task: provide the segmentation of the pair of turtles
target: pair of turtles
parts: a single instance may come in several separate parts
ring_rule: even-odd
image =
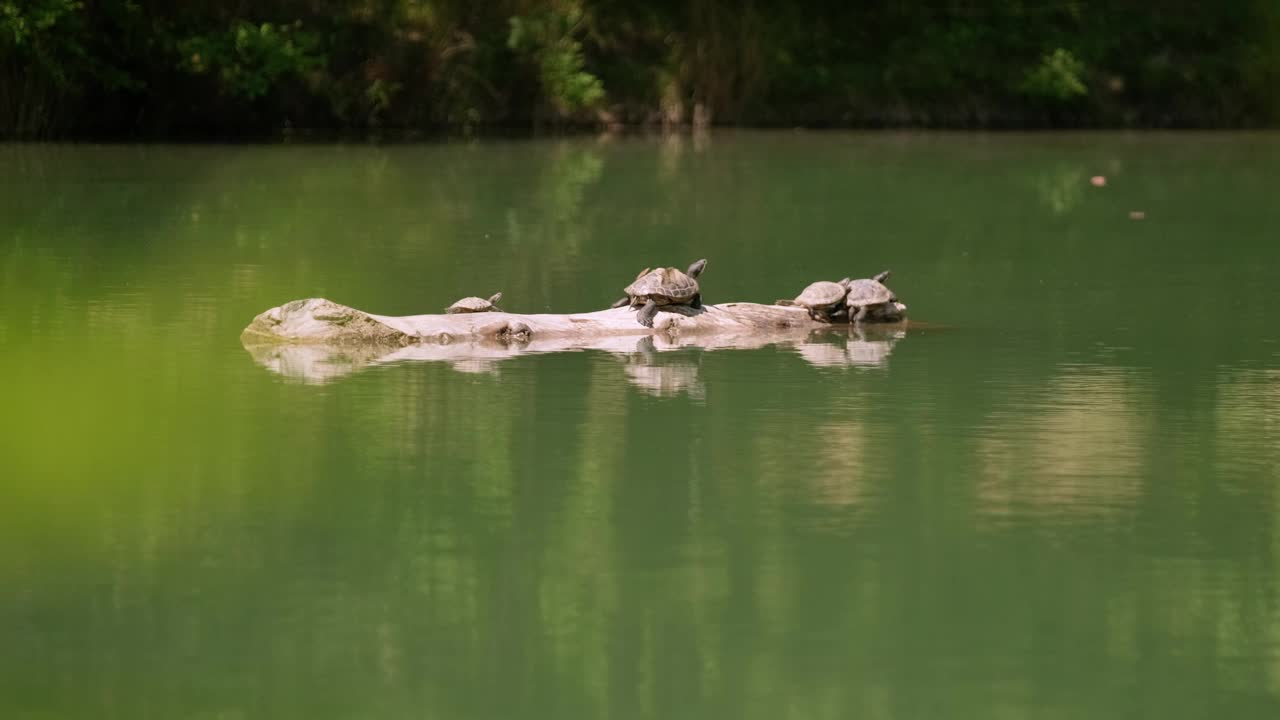
[[[793,300],[779,300],[774,304],[788,306],[798,306],[806,308],[814,320],[830,323],[841,316],[852,324],[864,320],[869,312],[883,305],[897,301],[895,294],[882,283],[891,275],[887,269],[869,279],[856,279],[845,278],[837,282],[823,281],[812,283]]]
[[[696,310],[702,308],[700,289],[696,279],[706,267],[707,259],[700,259],[692,264],[684,271],[671,267],[652,269],[646,268],[639,273],[634,281],[623,290],[627,295],[611,305],[612,309],[627,306],[639,309],[635,319],[641,325],[652,329],[659,307],[682,305]]]

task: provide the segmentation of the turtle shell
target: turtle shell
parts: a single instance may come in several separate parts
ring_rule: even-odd
[[[873,279],[859,279],[853,281],[850,286],[846,300],[848,305],[852,307],[858,307],[878,304],[895,300],[894,294],[888,287]]]
[[[795,298],[794,303],[812,309],[824,309],[832,307],[844,300],[847,293],[846,286],[838,282],[826,281],[819,281],[811,284],[804,289],[800,295]]]
[[[643,299],[652,300],[659,304],[678,304],[692,300],[699,292],[699,286],[696,280],[679,269],[667,267],[655,269],[643,274],[625,288],[625,292],[634,299]]]
[[[501,292],[489,299],[487,299],[472,296],[463,298],[457,301],[447,308],[445,313],[454,314],[459,313],[486,312],[494,309],[496,301],[501,298]]]

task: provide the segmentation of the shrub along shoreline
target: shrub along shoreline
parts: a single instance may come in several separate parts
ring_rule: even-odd
[[[1177,1],[1156,9],[1107,2],[983,0],[864,7],[843,1],[677,0],[631,3],[584,0],[266,0],[250,4],[228,0],[0,0],[0,138],[118,136],[177,137],[260,135],[296,128],[349,132],[704,124],[770,127],[1068,128],[1123,127],[1268,127],[1280,120],[1280,4],[1271,0]]]

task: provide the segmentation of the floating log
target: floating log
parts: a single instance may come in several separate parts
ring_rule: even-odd
[[[664,352],[694,346],[707,350],[756,348],[774,344],[793,348],[805,361],[816,366],[883,366],[895,343],[905,335],[904,305],[899,304],[876,317],[882,321],[855,326],[814,322],[803,308],[730,302],[697,310],[681,306],[660,312],[652,329],[637,324],[634,311],[624,308],[569,315],[536,314],[530,315],[496,312],[395,317],[375,315],[319,298],[292,302],[259,314],[241,335],[242,344],[260,365],[286,378],[307,383],[325,383],[375,365],[408,362],[443,362],[463,373],[495,373],[502,361],[525,354],[588,350],[601,351],[625,361],[628,381],[652,394],[699,393],[696,367],[677,359],[663,359]]]
[[[652,335],[673,338],[721,338],[736,346],[750,336],[768,336],[791,330],[804,332],[832,326],[812,320],[804,308],[750,303],[728,303],[695,309],[684,306],[668,306],[661,309],[651,329],[638,324],[635,311],[627,307],[575,314],[520,314],[500,312],[419,315],[396,317],[371,314],[321,298],[294,301],[259,314],[241,334],[244,345],[268,343],[397,346],[488,342],[532,346],[548,343],[559,349],[578,347],[605,339]],[[906,306],[896,302],[872,320],[903,322]],[[698,344],[715,344],[715,340]]]

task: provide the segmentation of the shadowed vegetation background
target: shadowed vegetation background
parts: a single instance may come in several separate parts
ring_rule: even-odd
[[[632,3],[597,0],[363,0],[271,0],[255,3],[226,0],[0,0],[0,135],[25,137],[88,134],[221,134],[277,132],[289,128],[347,130],[509,127],[554,124],[709,122],[758,125],[1000,127],[1023,126],[1250,126],[1274,124],[1280,116],[1280,5],[1271,0],[1178,1],[1157,6],[1083,0],[886,3],[672,0]]]

